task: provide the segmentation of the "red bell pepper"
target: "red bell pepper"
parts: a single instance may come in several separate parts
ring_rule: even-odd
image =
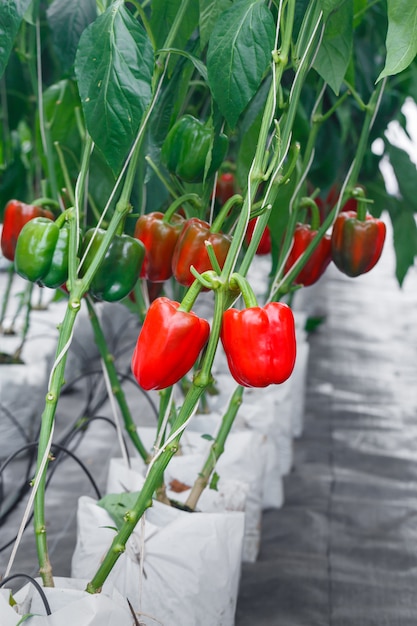
[[[339,213],[333,226],[331,238],[331,247],[332,259],[340,271],[351,277],[355,277],[371,270],[379,260],[383,249],[386,233],[386,227],[384,222],[367,214],[365,219],[359,219],[356,211]]]
[[[256,253],[258,255],[265,255],[271,253],[271,235],[270,230],[267,225],[261,237]],[[245,241],[248,246],[252,238],[256,223],[257,218],[254,218],[249,221],[245,237]]]
[[[176,213],[171,217],[169,221],[164,220],[165,215],[161,212],[153,212],[140,216],[137,220],[134,233],[134,237],[142,241],[145,247],[145,256],[140,275],[141,278],[145,278],[154,283],[163,282],[172,276],[172,258],[177,241],[184,222],[183,217]]]
[[[18,237],[24,225],[31,220],[37,217],[45,217],[54,220],[54,215],[48,210],[44,209],[40,206],[30,205],[24,203],[18,200],[10,200],[7,204],[4,211],[3,227],[1,237],[1,249],[4,257],[11,261],[14,261],[16,245]]]
[[[179,310],[180,304],[165,297],[160,297],[155,300],[149,308],[139,335],[132,359],[132,371],[140,386],[146,390],[157,390],[166,388],[178,382],[194,365],[209,336],[210,330],[209,323],[191,311]]]
[[[172,263],[173,274],[176,280],[181,284],[189,287],[195,279],[190,270],[191,265],[200,273],[213,269],[206,247],[205,243],[209,242],[212,246],[219,265],[222,269],[231,243],[231,238],[227,235],[220,232],[211,232],[209,223],[197,218],[191,218],[185,222],[175,248]]]
[[[288,379],[294,368],[296,353],[295,325],[292,310],[284,303],[272,302],[263,307],[251,307],[240,311],[232,308],[225,311],[223,317],[220,338],[225,351],[230,371],[234,379],[241,385],[248,387],[265,387],[271,384],[279,384]]]
[[[235,177],[233,173],[229,172],[224,173],[219,175],[216,186],[215,191],[215,197],[222,207],[235,193]]]
[[[321,277],[331,260],[331,240],[330,235],[325,234],[303,267],[294,280],[295,284],[309,286],[313,284]],[[317,230],[313,230],[310,225],[298,223],[295,228],[292,247],[285,266],[285,274],[290,269],[305,251],[311,242],[317,236]]]

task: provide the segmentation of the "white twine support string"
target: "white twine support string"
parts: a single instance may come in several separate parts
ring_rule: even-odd
[[[197,411],[198,406],[197,404],[189,417],[187,419],[176,431],[174,431],[164,443],[163,447],[159,449],[149,463],[147,471],[146,476],[149,474],[150,470],[155,462],[161,455],[166,449],[169,444],[182,432],[183,432],[194,416]]]
[[[111,382],[103,359],[101,359],[101,365],[103,373],[106,389],[108,396],[114,421],[116,428],[117,436],[121,451],[124,463],[125,463],[126,467],[130,468],[130,461],[126,449],[121,425],[120,420],[120,415],[115,399],[113,391],[111,387]]]

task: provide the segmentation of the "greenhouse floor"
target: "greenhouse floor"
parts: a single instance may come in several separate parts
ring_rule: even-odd
[[[314,315],[324,315],[323,321],[309,337],[310,347],[304,431],[294,442],[294,463],[292,471],[284,479],[285,502],[282,508],[264,511],[260,554],[256,563],[243,563],[235,626],[415,626],[417,622],[417,418],[417,272],[413,267],[400,290],[394,277],[394,259],[390,235],[381,262],[372,272],[356,279],[349,279],[330,266],[322,296]],[[61,470],[56,471],[47,492],[47,513],[51,560],[56,575],[68,575],[75,538],[77,497],[82,494],[94,495],[90,482],[83,472],[66,460]],[[99,400],[99,367],[92,367],[87,388],[79,380],[66,390],[58,412],[57,434],[63,437],[70,424],[87,409],[90,414],[105,416],[112,413],[107,403]],[[105,484],[108,458],[120,448],[114,431],[107,422],[97,420],[88,430],[87,436],[78,435],[76,453],[88,467],[100,490]],[[30,526],[25,533],[12,570],[36,575],[36,554]],[[24,497],[19,505],[11,512],[0,532],[2,546],[16,534],[26,502]],[[4,573],[12,546],[0,552],[0,573]],[[123,344],[129,345],[129,329],[124,328]],[[153,419],[148,410],[144,412],[143,423]],[[91,364],[98,355],[83,354]],[[78,339],[79,352],[83,351],[83,341]],[[120,355],[127,354],[119,343]],[[26,461],[22,460],[20,465],[24,471]]]

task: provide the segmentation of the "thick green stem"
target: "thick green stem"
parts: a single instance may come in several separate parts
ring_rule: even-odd
[[[203,467],[199,473],[197,478],[186,501],[185,506],[194,510],[202,493],[206,487],[209,481],[213,471],[221,455],[223,454],[227,438],[230,432],[242,401],[243,387],[238,386],[232,396],[227,409],[222,419],[220,428],[210,449]]]
[[[67,354],[65,348],[70,342],[75,320],[80,307],[80,298],[73,297],[69,300],[68,305],[60,331],[54,366],[52,370],[47,393],[45,407],[42,415],[41,426],[38,444],[37,475],[45,455],[49,453],[48,446],[53,426],[56,409],[62,386],[64,382],[64,372]],[[40,479],[34,502],[34,522],[35,538],[40,569],[39,570],[44,586],[53,586],[52,568],[50,563],[48,551],[44,504],[45,500],[46,472],[48,465],[47,461]]]
[[[129,200],[134,178],[134,174],[143,136],[144,126],[147,119],[146,114],[138,134],[129,164],[123,189],[110,223],[94,258],[82,279],[69,280],[71,290],[67,310],[60,330],[55,362],[51,373],[45,408],[42,417],[39,440],[37,466],[37,475],[42,465],[42,461],[48,452],[48,445],[53,427],[56,408],[64,380],[64,374],[67,352],[71,342],[76,317],[80,309],[82,297],[88,290],[92,280],[108,248],[120,225],[125,219],[130,210]],[[34,502],[34,521],[36,542],[41,575],[45,586],[53,586],[52,570],[48,553],[44,503],[47,462],[39,480],[39,485]],[[83,165],[77,185],[79,195],[77,199],[82,197],[92,145],[91,140],[87,137],[84,153]],[[77,223],[75,219],[70,234],[70,263],[73,267],[76,257],[76,243],[78,236]],[[78,210],[76,216],[78,221]]]
[[[152,504],[152,498],[155,491],[159,488],[163,474],[171,459],[179,448],[179,443],[183,430],[181,430],[174,438],[168,439],[169,443],[164,446],[149,468],[145,481],[133,508],[125,514],[124,524],[116,535],[110,547],[93,578],[88,584],[86,590],[90,593],[99,593],[109,574],[120,556],[125,550],[127,542],[138,522],[144,513]],[[204,391],[204,387],[199,387],[192,385],[185,399],[184,403],[172,428],[173,434],[185,424],[197,405],[200,398]]]
[[[216,290],[216,297],[212,327],[208,345],[201,363],[201,369],[197,373],[180,409],[171,427],[171,431],[164,445],[149,465],[147,476],[133,508],[126,513],[124,524],[116,535],[110,547],[96,573],[87,586],[87,591],[91,593],[98,593],[121,554],[125,551],[126,543],[138,522],[148,507],[152,506],[152,498],[156,490],[160,487],[163,474],[173,455],[177,452],[182,434],[189,420],[198,406],[199,401],[205,390],[211,384],[211,370],[219,338],[222,317],[224,309],[225,295],[224,289],[220,288]]]
[[[90,297],[86,297],[86,301],[90,320],[93,330],[96,344],[98,348],[109,378],[112,392],[117,402],[122,415],[125,428],[132,442],[142,459],[147,463],[150,457],[138,434],[136,425],[133,419],[120,381],[114,363],[114,357],[109,351],[105,336],[96,312],[95,307]]]

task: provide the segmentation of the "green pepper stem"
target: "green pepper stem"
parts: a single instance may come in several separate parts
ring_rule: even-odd
[[[365,221],[367,214],[367,201],[365,197],[365,191],[360,187],[356,187],[353,191],[353,197],[357,199],[357,219],[360,221]]]
[[[107,372],[111,387],[112,392],[118,404],[124,423],[125,429],[138,453],[146,463],[149,459],[149,454],[142,442],[138,434],[136,425],[133,419],[120,381],[114,363],[114,357],[109,351],[106,339],[98,317],[91,297],[87,296],[86,301],[90,320],[93,330],[96,344]]]
[[[193,281],[193,282],[189,288],[186,292],[177,310],[185,312],[190,312],[196,300],[202,289],[202,283],[197,279]]]
[[[310,214],[310,226],[312,231],[318,230],[320,223],[320,216],[318,208],[316,203],[311,197],[306,197],[301,199],[298,209],[307,208]]]
[[[243,298],[246,308],[257,307],[258,303],[255,295],[248,281],[241,274],[237,273],[232,273],[230,280],[230,288],[234,291],[239,290]]]
[[[220,427],[214,441],[210,447],[206,460],[193,485],[190,493],[185,504],[186,507],[195,510],[196,506],[201,495],[208,483],[215,467],[221,455],[223,454],[227,438],[230,432],[242,401],[243,391],[243,387],[238,386],[233,393],[226,411],[222,419]]]
[[[165,213],[162,221],[168,224],[179,207],[186,202],[190,202],[195,204],[199,209],[201,205],[200,198],[196,193],[187,193],[174,200]]]
[[[223,225],[225,219],[230,212],[233,206],[238,204],[242,204],[243,200],[242,195],[236,194],[227,200],[219,212],[212,225],[210,228],[210,233],[216,233],[220,231]]]

